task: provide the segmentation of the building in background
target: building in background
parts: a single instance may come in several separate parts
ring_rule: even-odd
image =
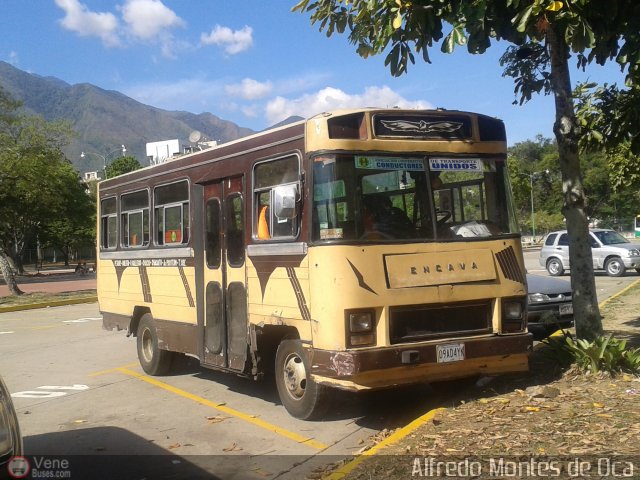
[[[180,142],[177,138],[171,140],[167,140],[155,142],[150,142],[146,144],[146,154],[150,165],[154,165],[165,162],[173,156],[181,153]]]

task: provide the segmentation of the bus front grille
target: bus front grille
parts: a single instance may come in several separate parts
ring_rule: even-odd
[[[445,337],[457,337],[483,334],[492,332],[492,311],[490,302],[467,302],[455,304],[421,305],[390,307],[390,344],[397,344],[420,341]]]

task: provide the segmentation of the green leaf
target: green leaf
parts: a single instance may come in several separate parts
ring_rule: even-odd
[[[517,23],[517,28],[516,26],[517,31],[522,33],[526,31],[527,24],[532,13],[534,6],[530,4],[523,12],[516,16],[513,20],[514,23]]]

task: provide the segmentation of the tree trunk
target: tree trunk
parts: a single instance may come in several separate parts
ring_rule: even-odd
[[[22,295],[23,293],[19,288],[15,279],[15,276],[9,262],[9,260],[5,253],[0,251],[0,269],[6,284],[8,287],[12,295]]]
[[[551,80],[555,99],[556,115],[554,126],[554,132],[558,146],[563,186],[563,213],[566,219],[569,241],[570,272],[573,295],[574,314],[577,337],[591,340],[602,333],[602,324],[597,299],[591,248],[588,230],[588,221],[585,211],[586,200],[583,185],[578,150],[578,139],[568,62],[569,50],[561,33],[556,34],[551,26],[547,32],[547,37],[551,59]]]

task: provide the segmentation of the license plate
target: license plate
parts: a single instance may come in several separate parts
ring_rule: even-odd
[[[561,316],[564,315],[569,315],[573,314],[573,305],[571,304],[564,304],[559,306],[559,313]]]
[[[437,362],[440,363],[453,362],[463,360],[465,359],[465,345],[462,343],[458,344],[437,345],[436,348]]]

